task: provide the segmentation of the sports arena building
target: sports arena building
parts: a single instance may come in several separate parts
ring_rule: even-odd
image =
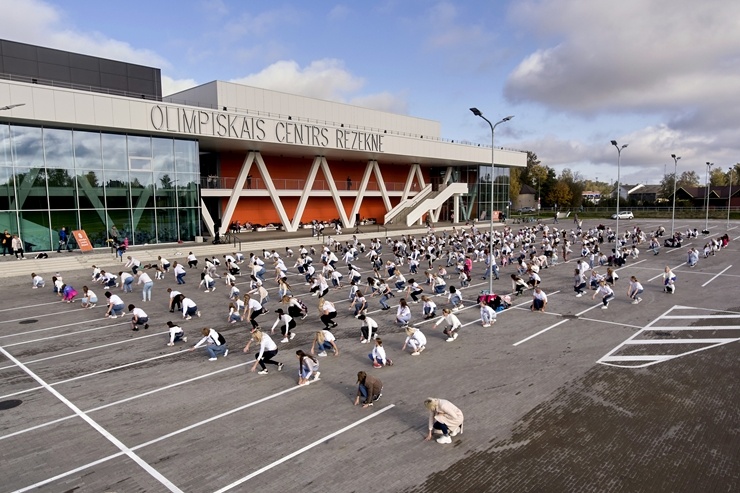
[[[489,215],[509,212],[508,167],[526,165],[526,152],[496,148],[496,169],[492,177],[490,146],[441,138],[439,122],[220,81],[219,80],[162,98],[160,69],[24,44],[0,39],[0,229],[19,233],[30,251],[52,249],[60,228],[84,229],[95,247],[105,246],[112,225],[133,244],[186,241],[228,230],[232,223],[270,225],[292,232],[313,220],[338,221],[347,229],[364,222],[413,224],[422,221],[488,219]]]

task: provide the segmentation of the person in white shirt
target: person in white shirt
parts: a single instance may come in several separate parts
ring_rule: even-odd
[[[105,315],[106,318],[111,318],[115,319],[119,316],[124,314],[124,308],[125,308],[123,300],[117,295],[110,293],[110,291],[106,291],[105,296],[108,300],[108,308]]]
[[[308,385],[312,381],[318,381],[320,376],[319,365],[318,361],[314,356],[305,354],[303,350],[297,350],[296,353],[299,363],[299,369],[298,373],[299,377],[298,382],[299,386]],[[313,380],[309,380],[312,374],[314,376]]]
[[[229,299],[233,301],[234,301],[240,298],[240,291],[239,289],[234,282],[230,282],[230,288]]]
[[[180,310],[181,308],[181,299],[177,296],[182,294],[180,291],[174,290],[171,288],[166,288],[169,295],[168,308],[172,314],[175,310],[175,309]]]
[[[295,297],[288,295],[282,297],[281,303],[287,306],[288,313],[291,317],[296,318],[300,316],[304,320],[308,315],[307,309],[301,300]]]
[[[135,279],[133,275],[132,275],[127,272],[122,271],[118,273],[118,275],[120,280],[121,290],[126,293],[132,293],[133,291],[132,285]]]
[[[190,251],[187,257],[189,268],[197,267],[198,262],[197,257],[192,253],[194,252]]]
[[[139,279],[138,284],[144,284],[142,292],[143,301],[151,301],[153,284],[154,284],[151,278],[147,273],[143,271],[139,273]]]
[[[87,287],[88,286],[83,286],[83,296],[81,300],[81,307],[90,309],[95,307],[98,299],[94,292]]]
[[[169,334],[169,341],[167,346],[174,346],[174,343],[180,341],[187,342],[187,337],[186,337],[183,329],[179,326],[170,321],[167,322]]]
[[[593,300],[597,295],[601,295],[603,304],[602,309],[607,309],[609,303],[614,297],[614,292],[610,286],[602,279],[599,283],[599,285],[592,297]]]
[[[185,284],[184,277],[187,274],[183,266],[176,262],[174,264],[174,273],[176,277],[177,283],[178,284]]]
[[[325,324],[325,328],[328,329],[336,327],[338,324],[332,320],[337,316],[337,312],[334,304],[324,298],[320,298],[318,304],[321,315],[320,318],[321,322]]]
[[[405,299],[406,298],[401,298],[397,309],[396,322],[402,326],[406,326],[409,324],[411,317],[411,311]]]
[[[464,307],[462,296],[462,293],[455,288],[455,286],[450,286],[449,291],[448,297],[448,301],[452,304],[452,310],[457,311]]]
[[[171,268],[171,263],[165,258],[161,256],[158,256],[158,260],[159,266],[162,272],[164,273],[169,272],[170,266]]]
[[[98,281],[101,274],[101,268],[97,267],[96,265],[92,265],[93,270],[92,275],[92,281]]]
[[[382,344],[382,340],[379,338],[375,338],[375,345],[372,351],[368,356],[373,363],[373,367],[377,369],[387,365],[387,366],[391,366],[393,364],[391,359],[387,358],[386,352]]]
[[[205,288],[204,292],[211,292],[215,291],[215,281],[212,276],[205,272],[201,273],[201,281],[198,287],[203,287]]]
[[[447,337],[446,342],[451,342],[455,340],[458,336],[458,330],[463,326],[457,317],[449,308],[445,308],[442,315],[435,324],[433,328],[436,328],[443,323],[443,322],[447,324],[443,332]]]
[[[219,354],[223,354],[225,358],[228,354],[228,350],[225,338],[215,330],[211,328],[203,328],[202,331],[203,338],[189,350],[192,351],[204,345],[206,346],[206,350],[209,356],[209,361],[216,361]]]
[[[675,283],[677,278],[668,265],[664,270],[663,279],[664,291],[673,294],[675,293]]]
[[[132,257],[133,256],[128,256],[127,259],[128,260],[126,264],[125,263],[125,268],[131,268],[133,275],[137,274],[138,270],[141,266],[141,262],[137,259]]]
[[[481,300],[479,304],[480,306],[480,315],[483,328],[484,327],[491,327],[495,323],[496,319],[496,314],[495,310],[488,305],[485,300]]]
[[[627,291],[628,297],[632,300],[632,304],[639,304],[643,299],[639,296],[644,290],[642,285],[635,276],[631,276],[629,284]]]
[[[258,316],[266,312],[266,311],[263,307],[256,299],[252,298],[248,293],[244,295],[245,308],[243,316],[244,319],[248,319],[252,325],[252,329],[255,330],[259,329],[259,323],[255,320]]]
[[[424,319],[426,320],[434,318],[436,315],[436,310],[437,304],[429,297],[424,294],[421,298],[423,303],[423,307],[422,307],[424,315]]]
[[[259,330],[254,330],[252,333],[252,337],[243,350],[244,353],[248,353],[252,342],[255,342],[260,345],[260,349],[258,353],[255,354],[255,361],[250,371],[255,372],[258,363],[261,369],[257,374],[264,375],[269,374],[265,364],[271,364],[277,366],[278,371],[282,371],[283,364],[272,359],[278,354],[278,348],[270,336]]]
[[[544,312],[548,301],[546,293],[542,291],[541,287],[537,286],[534,291],[533,296],[533,302],[530,307],[531,311],[535,311]]]
[[[294,319],[289,315],[284,313],[283,309],[274,310],[278,315],[276,320],[271,328],[271,334],[273,334],[276,327],[281,323],[281,332],[283,336],[281,343],[287,343],[295,337],[295,333],[291,331],[296,327],[296,323]]]
[[[224,271],[222,278],[223,278],[226,285],[231,285],[231,284],[236,282],[236,277],[228,271]]]
[[[364,314],[360,314],[356,316],[357,319],[362,321],[361,332],[361,338],[360,342],[364,344],[368,342],[375,337],[378,337],[378,326],[377,322],[373,319]]]
[[[229,304],[229,313],[227,319],[228,322],[232,324],[239,322],[243,320],[238,307],[233,302]]]
[[[326,351],[330,349],[334,352],[334,356],[339,356],[339,350],[336,344],[336,337],[329,331],[325,329],[315,332],[310,352],[315,355],[315,349],[318,349],[318,357],[326,357],[327,355]]]
[[[39,275],[35,273],[31,273],[32,281],[32,289],[36,289],[45,287],[45,282],[43,278]]]
[[[407,327],[405,331],[407,336],[402,348],[402,351],[404,351],[408,345],[412,350],[411,356],[418,356],[425,348],[427,341],[426,337],[419,329],[412,327]]]
[[[201,312],[199,311],[197,306],[195,302],[191,299],[187,297],[183,297],[181,301],[182,305],[182,312],[184,320],[191,320],[193,315],[201,316]]]
[[[144,325],[144,329],[148,329],[149,327],[148,323],[149,319],[147,314],[140,308],[134,307],[136,306],[132,304],[128,304],[128,309],[133,316],[131,320],[132,330],[137,331],[139,330],[138,325]]]

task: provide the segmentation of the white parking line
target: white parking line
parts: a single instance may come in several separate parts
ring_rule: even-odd
[[[732,265],[730,265],[719,273],[703,284],[702,285],[701,287],[705,287],[715,279],[721,275],[726,271],[732,267]]]
[[[272,463],[267,465],[248,475],[216,491],[215,493],[223,493],[230,490],[263,473],[331,439],[379,415],[395,407],[392,403],[382,409],[359,420],[304,447]]]
[[[554,328],[567,322],[568,322],[568,319],[567,319],[556,323],[530,336],[513,344],[513,346],[517,346],[533,338]]]
[[[154,468],[136,454],[129,448],[110,433],[103,427],[84,413],[75,405],[67,399],[15,358],[2,347],[0,347],[1,352],[32,378],[74,412],[78,416],[86,422],[93,428],[127,456],[170,491],[183,493],[182,491]]]

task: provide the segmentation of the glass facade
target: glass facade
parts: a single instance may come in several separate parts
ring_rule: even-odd
[[[84,229],[94,247],[107,247],[108,231],[115,224],[121,238],[127,237],[132,245],[193,240],[200,232],[198,145],[196,141],[17,125],[0,124],[0,229],[20,234],[28,252],[55,249],[58,242],[58,231],[64,226],[69,230]]]
[[[509,168],[501,166],[496,166],[493,176],[493,185],[491,182],[492,177],[491,166],[479,166],[479,177],[477,189],[477,197],[475,210],[470,210],[478,220],[485,221],[489,221],[492,210],[495,218],[497,214],[499,219],[503,213],[510,218],[509,185]]]

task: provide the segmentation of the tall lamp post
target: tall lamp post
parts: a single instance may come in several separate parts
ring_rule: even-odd
[[[615,139],[610,142],[617,149],[618,153],[618,171],[617,184],[616,219],[615,242],[615,249],[619,247],[619,220],[620,210],[619,208],[621,192],[620,176],[621,170],[621,154],[622,150],[629,146],[628,144],[624,144],[620,147]]]
[[[494,191],[495,169],[495,129],[499,124],[507,122],[515,116],[511,115],[506,117],[494,124],[484,116],[480,110],[475,107],[469,109],[474,115],[480,117],[488,123],[491,129],[491,137],[492,141],[491,154],[491,181],[490,185],[491,201],[491,209],[489,215],[490,224],[489,249],[490,261],[488,269],[492,268],[493,256],[493,244],[494,228],[493,211]],[[489,294],[493,293],[493,276],[491,272],[488,273],[489,285]]]
[[[727,230],[729,230],[730,218],[731,201],[732,191],[732,186],[733,178],[734,166],[731,166],[729,170],[730,171],[729,180],[728,206],[727,217]]]
[[[671,235],[675,235],[675,213],[676,197],[677,175],[677,161],[681,159],[681,157],[671,153],[671,156],[674,160],[674,180],[673,195],[672,214],[671,231]]]
[[[715,163],[706,162],[707,169],[706,174],[706,187],[705,191],[706,195],[706,210],[705,227],[703,233],[705,234],[709,234],[708,225],[709,200],[709,175],[710,169]]]

